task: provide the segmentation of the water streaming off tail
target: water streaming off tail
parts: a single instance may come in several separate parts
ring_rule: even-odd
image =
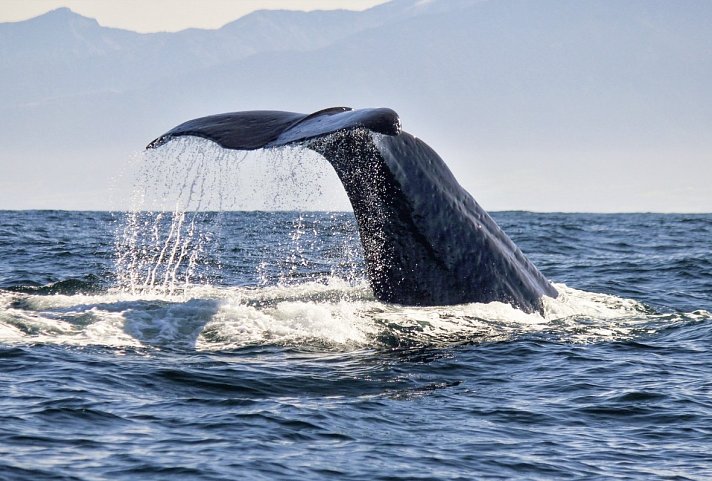
[[[267,257],[259,264],[258,273],[262,285],[274,278],[282,281],[296,274],[297,266],[307,263],[305,252],[319,240],[318,223],[306,221],[302,211],[329,210],[348,210],[349,205],[339,181],[326,160],[310,150],[294,147],[245,152],[225,150],[210,141],[184,136],[157,149],[144,151],[136,160],[132,209],[127,213],[116,239],[116,259],[118,286],[131,292],[150,292],[173,294],[193,284],[209,284],[219,277],[222,265],[219,241],[224,212],[240,210],[253,211],[295,211],[291,234],[285,239],[272,239],[272,247],[278,253],[276,257]],[[259,222],[258,215],[252,219]]]

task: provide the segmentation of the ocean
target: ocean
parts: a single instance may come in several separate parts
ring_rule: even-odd
[[[367,284],[354,216],[347,212],[131,212],[1,211],[0,224],[0,480],[260,480],[637,479],[712,480],[712,214],[583,214],[495,212],[493,217],[561,293],[557,299],[545,299],[545,314],[526,314],[499,303],[420,308],[389,305],[375,301]]]

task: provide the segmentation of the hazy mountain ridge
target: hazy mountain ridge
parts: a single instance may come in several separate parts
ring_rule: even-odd
[[[49,145],[32,147],[32,156],[57,154],[57,149],[77,158],[70,170],[87,168],[83,150],[107,160],[106,171],[115,171],[121,158],[167,128],[190,117],[224,111],[258,108],[310,111],[332,105],[391,106],[401,113],[406,128],[434,145],[476,197],[515,202],[497,206],[553,210],[537,201],[551,191],[582,183],[578,171],[593,171],[592,181],[606,180],[605,168],[616,172],[616,194],[625,200],[626,182],[685,188],[685,177],[671,172],[665,156],[675,156],[684,168],[696,170],[695,177],[711,175],[707,153],[712,145],[712,35],[708,26],[712,17],[712,1],[588,0],[583,2],[506,0],[416,1],[394,1],[363,12],[335,11],[314,12],[258,11],[215,30],[186,30],[174,33],[141,34],[102,27],[95,22],[62,9],[22,23],[0,24],[0,59],[6,73],[1,81],[0,111],[5,119],[15,119],[0,133],[8,151],[22,153],[39,129]],[[705,200],[700,181],[690,180],[698,198],[712,209],[712,200]],[[523,188],[529,181],[539,191],[527,193]],[[648,151],[661,157],[646,165]],[[48,23],[57,31],[47,35]],[[49,38],[53,49],[44,48]]]
[[[9,75],[0,81],[5,93],[0,99],[9,102],[38,101],[45,95],[50,98],[96,90],[123,91],[161,81],[165,78],[241,59],[261,53],[277,51],[306,51],[324,47],[357,31],[379,26],[394,16],[394,12],[383,15],[342,10],[306,12],[279,10],[254,12],[215,30],[189,29],[173,33],[153,33],[145,34],[100,26],[96,20],[79,15],[66,8],[60,8],[26,21],[0,24],[0,60]],[[56,75],[50,82],[42,74],[49,71]]]

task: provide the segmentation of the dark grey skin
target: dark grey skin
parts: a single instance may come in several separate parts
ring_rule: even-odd
[[[227,149],[250,150],[298,144],[319,153],[332,164],[343,185],[354,210],[364,251],[368,277],[375,296],[381,301],[406,305],[426,306],[498,301],[509,304],[526,312],[543,312],[542,296],[557,297],[557,291],[469,194],[458,183],[442,159],[425,143],[401,130],[398,115],[391,109],[369,109],[355,110],[340,107],[323,110],[310,115],[275,111],[256,111],[222,114],[191,120],[176,127],[149,144],[146,148],[156,148],[178,136],[195,136],[208,139]]]

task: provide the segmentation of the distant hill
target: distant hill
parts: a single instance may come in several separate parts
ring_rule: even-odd
[[[429,142],[446,160],[460,180],[487,209],[622,211],[712,211],[712,197],[708,185],[712,172],[712,2],[687,0],[539,0],[397,0],[362,12],[338,10],[309,12],[259,11],[216,29],[147,34],[102,27],[95,21],[62,8],[23,22],[0,24],[0,143],[0,208],[122,208],[127,186],[115,180],[130,156],[157,135],[188,118],[220,112],[253,109],[277,109],[307,112],[335,105],[392,107],[402,115],[405,129]],[[110,200],[105,193],[112,183],[119,192]]]

